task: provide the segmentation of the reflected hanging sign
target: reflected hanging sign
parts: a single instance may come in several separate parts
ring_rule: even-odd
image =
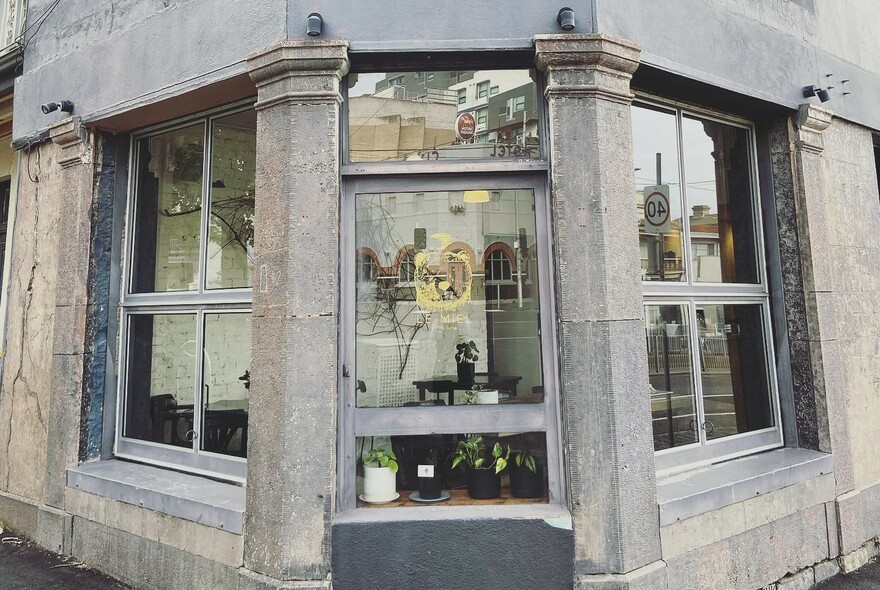
[[[458,115],[455,121],[455,130],[457,138],[462,141],[469,141],[475,138],[476,121],[474,115],[469,112],[465,112]]]

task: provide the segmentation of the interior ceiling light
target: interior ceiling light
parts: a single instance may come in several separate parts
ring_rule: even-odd
[[[489,191],[485,190],[469,190],[464,192],[463,199],[464,203],[485,203],[490,201],[490,196]]]

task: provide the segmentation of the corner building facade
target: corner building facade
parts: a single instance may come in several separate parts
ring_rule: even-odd
[[[444,0],[426,8],[393,1],[374,8],[353,0],[123,3],[107,14],[46,1],[29,2],[23,72],[15,83],[12,145],[21,153],[8,250],[10,258],[0,405],[0,524],[140,588],[401,588],[756,589],[777,582],[803,588],[869,561],[880,537],[880,460],[874,450],[880,358],[872,333],[877,322],[880,123],[872,98],[880,89],[880,58],[873,32],[880,19],[868,0],[832,6],[810,0],[775,0],[754,8],[723,2],[576,1],[563,8],[512,0],[501,7]],[[394,452],[393,490],[377,493],[371,459]],[[74,111],[42,114],[38,104],[71,100]],[[501,490],[478,492],[481,476]]]

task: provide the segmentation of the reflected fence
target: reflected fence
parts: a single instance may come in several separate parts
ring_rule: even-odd
[[[668,367],[670,371],[689,371],[692,363],[689,347],[690,339],[688,335],[677,335],[667,336],[661,332],[647,335],[648,366],[650,375],[662,373],[666,370],[666,362],[663,354],[668,350]],[[729,355],[727,337],[722,334],[700,336],[700,350],[701,370],[722,370],[726,371],[730,369]]]

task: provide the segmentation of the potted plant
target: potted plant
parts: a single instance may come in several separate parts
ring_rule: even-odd
[[[500,443],[495,443],[490,452],[486,447],[483,437],[478,435],[473,435],[459,442],[452,456],[452,469],[461,464],[467,467],[468,481],[468,495],[474,499],[483,499],[496,498],[500,496],[500,474],[507,466],[510,453],[509,447],[505,450]]]
[[[376,503],[389,502],[397,498],[396,487],[396,474],[398,470],[397,458],[392,450],[385,448],[374,448],[366,452],[363,457],[364,473],[364,492],[362,498],[365,502]]]
[[[516,498],[538,498],[543,496],[544,483],[542,470],[538,470],[538,465],[533,454],[524,450],[511,451],[512,459],[509,472],[511,493]]]
[[[457,344],[455,358],[457,366],[458,381],[464,383],[473,383],[475,374],[475,363],[479,358],[477,354],[479,352],[473,340],[468,341],[463,341]]]
[[[418,473],[419,489],[419,498],[423,500],[435,500],[441,498],[442,488],[442,474],[439,468],[435,450],[432,449],[424,461],[419,467],[426,466],[430,466],[430,468],[425,470],[427,473]]]

